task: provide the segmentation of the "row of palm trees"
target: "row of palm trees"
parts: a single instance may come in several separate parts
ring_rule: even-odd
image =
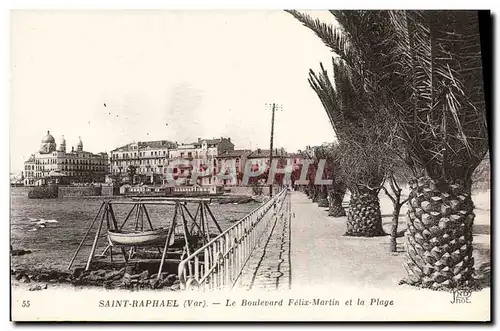
[[[347,235],[362,236],[383,235],[378,193],[382,188],[389,194],[398,215],[402,204],[401,191],[396,175],[402,168],[409,178],[408,225],[404,266],[407,272],[406,283],[434,289],[453,288],[472,285],[474,268],[472,234],[474,215],[471,194],[471,175],[488,151],[488,140],[484,97],[480,39],[477,11],[330,11],[337,24],[326,23],[298,11],[288,10],[290,14],[316,34],[333,53],[330,74],[320,62],[319,70],[309,72],[309,83],[323,105],[338,141],[334,149],[337,183],[330,190],[339,196],[344,194],[346,187],[351,193],[347,218]],[[392,194],[384,186],[385,181],[389,183]]]

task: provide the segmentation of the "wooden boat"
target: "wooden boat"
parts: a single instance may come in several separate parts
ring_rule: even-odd
[[[139,246],[164,245],[167,238],[169,230],[161,228],[160,229],[145,231],[134,231],[130,232],[122,231],[116,231],[108,230],[108,239],[111,245],[116,246]],[[169,246],[173,245],[175,238],[172,234],[170,241]]]

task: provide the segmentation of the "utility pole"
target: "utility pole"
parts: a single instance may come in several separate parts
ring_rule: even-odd
[[[272,172],[271,169],[273,157],[273,144],[274,130],[274,126],[275,112],[276,106],[274,102],[272,105],[272,113],[271,126],[270,143],[270,147],[269,166],[269,171],[268,175],[271,175]],[[269,196],[272,197],[273,193],[273,186],[274,178],[271,178],[271,183],[269,187]]]
[[[272,115],[271,120],[271,125],[270,146],[269,167],[269,176],[271,173],[271,168],[273,157],[273,149],[274,129],[275,113],[278,109],[282,111],[282,106],[274,103],[271,104],[266,104],[266,106],[271,106]],[[270,197],[272,197],[273,193],[272,188],[273,190],[273,187],[274,177],[269,187],[270,192],[269,193]]]

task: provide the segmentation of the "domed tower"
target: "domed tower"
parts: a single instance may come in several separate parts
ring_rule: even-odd
[[[82,143],[81,137],[79,137],[79,141],[77,145],[77,151],[83,151],[83,141]]]
[[[41,144],[40,153],[44,154],[54,152],[56,149],[56,145],[54,137],[50,134],[50,131],[47,131],[47,133],[42,139]]]
[[[59,145],[59,149],[57,149],[61,152],[66,152],[66,141],[64,137],[64,134],[61,139]]]

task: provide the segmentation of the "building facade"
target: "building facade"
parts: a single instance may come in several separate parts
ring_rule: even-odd
[[[179,144],[176,149],[170,150],[170,159],[212,159],[223,153],[235,150],[234,149],[234,144],[232,143],[230,138],[220,137],[222,138],[204,139],[198,138],[198,141],[196,142],[184,144]]]
[[[217,185],[217,181],[216,176],[219,165],[218,160],[218,156],[222,154],[234,151],[234,145],[229,138],[222,137],[220,138],[205,139],[199,138],[196,142],[178,145],[176,149],[170,151],[170,155],[169,162],[173,162],[181,160],[186,160],[194,162],[191,166],[179,169],[173,169],[174,175],[174,179],[178,173],[178,175],[186,178],[186,184],[191,184],[191,176],[194,169],[199,169],[198,172],[203,172],[204,176],[199,176],[196,181],[196,185],[208,186]]]
[[[246,156],[246,163],[245,167],[250,167],[249,169],[245,169],[245,171],[251,171],[256,173],[260,173],[260,175],[250,179],[248,183],[252,183],[256,181],[260,183],[264,183],[268,181],[269,171],[270,165],[270,150],[265,149],[258,149],[253,151]],[[273,150],[273,163],[276,163],[277,168],[284,170],[287,166],[292,164],[293,160],[289,157],[289,153],[283,148],[277,148]]]
[[[231,186],[240,185],[242,180],[244,170],[247,158],[247,156],[251,154],[251,150],[239,149],[241,150],[236,150],[224,152],[217,156],[217,174],[221,174],[225,176],[216,176],[215,180],[215,184],[219,186]]]
[[[260,167],[268,168],[270,164],[270,151],[266,149],[258,149],[253,151],[247,155],[247,159],[250,160],[252,165],[256,165]],[[289,155],[284,148],[277,148],[273,150],[273,159],[278,160],[278,164],[281,166],[283,163],[288,164],[289,160]]]
[[[222,138],[204,139],[199,138],[197,142],[180,144],[165,140],[157,141],[137,142],[131,143],[111,151],[110,160],[110,173],[115,176],[124,177],[129,177],[130,166],[134,167],[136,175],[142,178],[144,183],[159,183],[166,184],[168,180],[167,176],[168,166],[175,162],[188,161],[195,163],[197,167],[208,167],[208,165],[212,165],[213,172],[197,179],[197,184],[202,185],[215,185],[215,181],[214,177],[217,164],[217,156],[234,150],[234,145],[229,138],[220,137]],[[183,176],[186,184],[191,184],[190,180],[193,169],[193,165],[185,167],[181,166],[177,167],[172,165],[172,178],[176,179]],[[129,178],[130,183],[134,181]]]
[[[42,138],[40,150],[30,156],[28,160],[24,162],[24,185],[29,186],[45,185],[50,182],[59,183],[101,183],[105,181],[108,167],[108,157],[106,153],[100,153],[96,154],[89,152],[83,150],[83,143],[80,137],[76,150],[73,147],[70,153],[66,151],[66,140],[62,137],[58,148],[52,135],[47,130],[47,134]]]
[[[169,154],[170,150],[175,149],[177,145],[171,141],[163,140],[158,141],[134,142],[111,151],[110,156],[110,173],[116,176],[128,178],[131,167],[135,169],[135,174],[141,177],[148,177],[148,182],[154,182],[156,177],[161,176],[165,173],[165,169],[168,164]]]

